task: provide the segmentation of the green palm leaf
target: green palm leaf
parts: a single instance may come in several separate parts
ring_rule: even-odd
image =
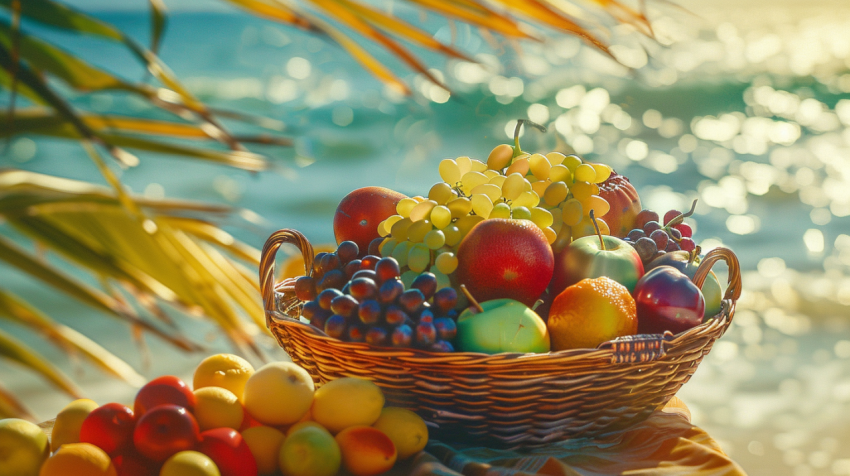
[[[66,375],[36,352],[29,348],[7,333],[0,329],[0,358],[14,362],[40,375],[57,387],[69,395],[75,398],[81,398],[81,392],[77,387]]]

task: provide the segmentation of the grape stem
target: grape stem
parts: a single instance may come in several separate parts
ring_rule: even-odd
[[[478,313],[483,313],[484,311],[483,307],[480,304],[472,295],[468,289],[465,284],[461,284],[460,287],[461,291],[466,295],[472,306],[476,309]]]
[[[694,250],[693,250],[689,253],[689,257],[688,266],[690,266],[696,259],[700,254],[701,252],[701,248],[700,246],[696,246]]]
[[[669,230],[670,227],[683,223],[684,218],[692,216],[694,214],[696,205],[697,205],[698,199],[695,199],[692,204],[691,208],[687,213],[683,213],[678,215],[669,221],[664,227],[665,229]]]
[[[591,219],[593,223],[598,237],[600,241],[600,244],[601,250],[606,250],[606,249],[602,235],[599,227],[594,215],[594,211],[592,208],[589,212],[589,216]]]
[[[548,132],[547,131],[546,127],[539,124],[533,122],[527,119],[518,119],[514,134],[514,152],[512,157],[517,157],[523,153],[520,147],[519,138],[520,131],[523,124],[526,124],[535,128],[544,133]]]

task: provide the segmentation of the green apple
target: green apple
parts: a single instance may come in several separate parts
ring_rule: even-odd
[[[20,419],[10,418],[0,420],[0,474],[4,475],[25,476],[37,476],[43,463],[51,453],[47,436],[40,427],[30,422]]]
[[[492,354],[504,352],[537,353],[549,352],[550,344],[547,326],[537,313],[521,302],[511,299],[495,299],[480,303],[483,312],[475,312],[473,307],[463,311],[458,318],[456,342],[460,351],[477,352]]]
[[[607,277],[623,285],[632,293],[638,281],[644,274],[644,268],[640,257],[631,245],[621,239],[607,235],[592,235],[576,239],[555,256],[555,267],[549,290],[551,296],[556,296],[569,286],[587,278]]]

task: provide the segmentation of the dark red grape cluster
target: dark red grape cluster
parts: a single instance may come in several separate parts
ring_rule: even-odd
[[[636,250],[645,266],[664,253],[681,250],[691,252],[697,247],[692,238],[693,231],[689,225],[683,222],[684,218],[693,215],[693,207],[687,214],[676,210],[671,210],[665,213],[663,223],[656,212],[646,209],[642,210],[635,218],[635,228],[630,231],[624,240],[631,244]]]
[[[340,244],[335,253],[320,253],[316,255],[312,275],[299,278],[294,284],[296,296],[303,302],[301,315],[329,336],[348,342],[365,342],[375,346],[394,347],[412,347],[439,352],[455,351],[451,343],[457,332],[455,307],[458,297],[455,289],[448,287],[437,290],[437,279],[433,273],[423,272],[413,280],[410,289],[406,289],[400,278],[401,272],[397,261],[393,257],[381,258],[372,254],[357,260],[358,250],[355,243],[347,241]]]

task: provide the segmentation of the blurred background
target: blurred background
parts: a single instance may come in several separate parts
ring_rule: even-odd
[[[225,122],[234,136],[253,137],[249,149],[268,158],[268,166],[252,168],[249,153],[203,160],[134,150],[142,162],[130,169],[92,160],[81,143],[29,133],[11,135],[7,122],[0,167],[109,186],[105,166],[143,201],[194,200],[233,208],[200,211],[221,215],[217,245],[227,247],[231,236],[255,250],[277,228],[297,228],[315,243],[333,242],[331,219],[339,199],[355,188],[376,184],[410,195],[424,194],[438,180],[437,165],[442,158],[464,155],[484,160],[493,146],[508,141],[518,117],[549,126],[546,135],[530,129],[522,138],[524,150],[547,152],[566,143],[585,158],[610,164],[636,186],[646,209],[685,209],[696,198],[695,239],[706,251],[720,245],[732,248],[742,260],[744,291],[732,326],[679,394],[690,408],[696,424],[706,429],[750,475],[850,475],[850,4],[840,0],[708,1],[646,2],[654,40],[632,25],[590,17],[591,30],[607,44],[619,63],[578,38],[540,28],[541,42],[509,40],[399,1],[370,3],[427,31],[432,38],[468,56],[469,61],[422,49],[414,50],[441,87],[381,49],[359,41],[410,89],[410,96],[376,78],[342,48],[316,34],[254,16],[227,3],[210,0],[166,0],[170,12],[158,54],[192,95],[211,108],[257,115],[274,134],[257,133],[257,121]],[[185,376],[210,352],[248,349],[254,360],[286,357],[256,326],[224,336],[220,319],[193,319],[216,304],[180,307],[166,303],[149,310],[204,351],[184,352],[165,339],[139,337],[145,327],[103,317],[104,312],[75,300],[7,262],[0,264],[2,288],[28,301],[57,322],[90,338],[147,379],[168,373]],[[134,383],[112,379],[60,347],[45,346],[42,336],[0,319],[0,329],[72,377],[80,392],[99,402],[130,400]],[[25,22],[25,30],[125,79],[148,81],[146,70],[125,45]],[[152,43],[151,10],[145,1],[69,0],[64,2],[112,25],[141,44]],[[123,90],[84,92],[56,86],[70,105],[97,115],[160,119],[167,116],[159,107]],[[3,362],[0,380],[38,419],[50,419],[71,399],[36,374]],[[38,257],[44,252],[13,218],[0,233]],[[79,277],[78,268],[50,257],[57,270]],[[249,249],[240,275],[254,281]],[[79,278],[89,286],[106,285],[95,276]],[[16,178],[5,174],[0,183],[10,191]],[[5,110],[12,101],[6,89],[0,101]],[[293,139],[291,148],[269,138]],[[17,108],[30,106],[25,97],[17,97]]]

